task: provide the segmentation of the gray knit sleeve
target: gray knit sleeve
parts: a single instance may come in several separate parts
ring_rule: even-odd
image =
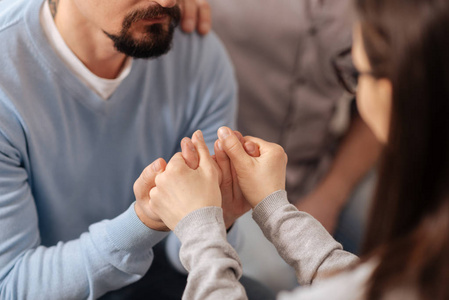
[[[182,299],[247,299],[245,291],[243,287],[238,280],[242,275],[242,269],[240,260],[235,250],[226,240],[226,231],[223,219],[223,212],[221,208],[217,207],[207,207],[196,210],[185,217],[177,224],[174,232],[181,242],[180,257],[182,263],[189,272],[187,285]]]
[[[302,285],[311,284],[315,278],[319,279],[325,277],[333,272],[343,269],[357,262],[358,258],[354,255],[348,252],[342,250],[342,245],[336,242],[333,238],[319,222],[307,213],[298,211],[296,207],[290,204],[287,199],[287,195],[284,189],[273,193],[267,197],[253,209],[253,218],[260,227],[268,240],[273,243],[281,257],[290,265],[295,269],[298,282]]]

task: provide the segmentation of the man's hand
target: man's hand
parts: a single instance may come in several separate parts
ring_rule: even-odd
[[[153,162],[153,163],[146,167],[134,184],[133,188],[136,199],[135,208],[136,213],[140,220],[148,227],[155,230],[162,231],[168,231],[170,230],[162,221],[151,209],[149,205],[150,197],[150,191],[155,185],[155,180],[156,176],[164,171],[167,165],[165,161],[161,158],[159,158]]]
[[[180,0],[178,2],[182,12],[181,26],[182,30],[188,33],[192,32],[196,28],[198,32],[202,35],[206,34],[210,31],[211,27],[211,13],[209,3],[205,0]]]

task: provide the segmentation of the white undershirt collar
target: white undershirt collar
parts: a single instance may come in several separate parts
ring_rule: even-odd
[[[40,13],[40,21],[42,26],[51,46],[52,46],[70,70],[84,83],[104,100],[107,100],[116,90],[122,81],[127,77],[131,70],[133,60],[129,57],[127,58],[122,70],[117,78],[113,79],[107,79],[99,77],[90,71],[78,58],[67,45],[63,39],[57,28],[51,13],[48,1],[45,0]]]

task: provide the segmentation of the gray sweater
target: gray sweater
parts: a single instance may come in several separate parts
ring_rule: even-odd
[[[277,299],[363,299],[366,281],[372,272],[375,264],[371,262],[359,266],[349,272],[343,272],[328,279],[332,273],[346,268],[358,262],[358,258],[352,254],[342,250],[342,246],[332,238],[320,223],[307,213],[301,212],[288,202],[286,191],[278,191],[265,198],[253,211],[253,218],[260,227],[267,239],[272,242],[283,259],[295,269],[298,282],[303,286],[289,293],[281,293]],[[174,232],[180,239],[182,244],[180,254],[181,261],[190,274],[183,299],[247,299],[244,289],[238,281],[242,274],[242,267],[237,254],[226,240],[226,232],[223,220],[221,207],[207,207],[192,212],[179,222]]]

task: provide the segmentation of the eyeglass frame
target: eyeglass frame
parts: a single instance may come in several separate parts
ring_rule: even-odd
[[[345,57],[352,52],[352,46],[343,50],[335,55],[331,60],[331,64],[334,72],[340,84],[346,91],[352,95],[356,95],[357,88],[352,88],[345,78],[347,78],[343,74],[351,72],[351,73],[348,77],[352,76],[355,77],[355,80],[358,84],[358,80],[360,76],[365,75],[373,76],[373,72],[367,71],[362,72],[358,70],[354,67],[355,68],[343,68],[339,66],[337,62],[339,58]]]

